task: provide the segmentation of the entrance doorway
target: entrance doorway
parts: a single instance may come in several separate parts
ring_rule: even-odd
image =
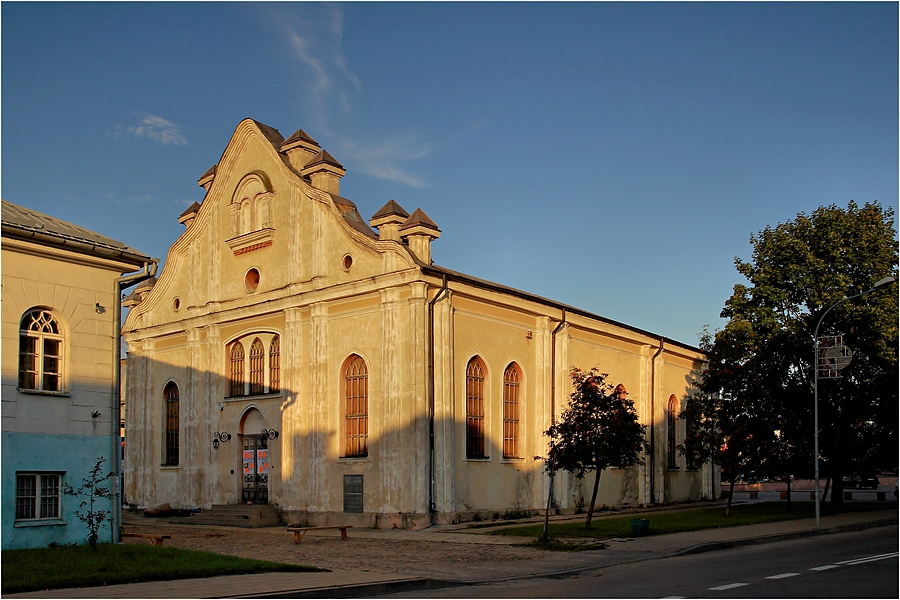
[[[268,504],[269,460],[268,438],[265,432],[265,420],[259,409],[251,408],[244,415],[241,421],[241,440],[242,454],[241,499],[242,503],[263,504]]]
[[[268,439],[262,434],[255,435],[243,435],[242,503],[268,504],[268,473],[269,469],[268,448]]]

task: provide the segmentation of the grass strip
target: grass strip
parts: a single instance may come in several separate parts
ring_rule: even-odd
[[[645,519],[649,521],[648,535],[657,535],[680,532],[748,525],[814,517],[815,505],[811,503],[794,503],[789,511],[784,502],[765,502],[752,504],[732,505],[731,516],[725,516],[725,507],[715,507],[654,513],[640,513],[618,517],[604,517],[595,513],[591,529],[585,529],[584,522],[550,523],[549,537],[553,539],[582,538],[605,539],[634,537],[630,524],[632,519]],[[504,528],[489,532],[494,535],[537,537],[543,533],[543,523],[524,526]],[[889,509],[884,503],[857,502],[845,505],[844,512],[864,512]],[[822,515],[832,514],[827,504],[822,510]]]
[[[96,586],[241,574],[272,572],[314,572],[324,570],[315,567],[263,561],[201,551],[133,544],[100,544],[94,552],[87,545],[2,551],[2,594],[63,588]]]

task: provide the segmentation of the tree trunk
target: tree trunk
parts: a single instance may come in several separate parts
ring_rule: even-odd
[[[728,496],[725,515],[730,516],[731,507],[733,498],[734,488],[737,476],[734,476],[730,481],[730,488]]]
[[[602,470],[597,468],[596,475],[591,499],[587,516],[585,528],[590,530],[591,526],[592,516],[594,511],[596,499],[598,494],[599,484],[601,474]]]
[[[844,507],[843,502],[843,473],[835,473],[833,476],[832,492],[831,499],[831,505],[834,513],[838,513],[842,512]]]
[[[554,473],[551,467],[549,489],[545,517],[544,526],[541,538],[544,543],[549,542],[549,513],[551,506],[553,495]]]
[[[824,505],[825,499],[828,495],[829,490],[831,482],[831,477],[829,476],[826,480],[826,485],[822,497],[816,501],[820,502],[820,507]]]
[[[786,496],[787,502],[787,510],[790,511],[791,509],[791,475],[787,473],[786,478],[787,492]]]

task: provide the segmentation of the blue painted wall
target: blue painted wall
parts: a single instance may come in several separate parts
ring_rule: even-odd
[[[111,441],[109,437],[41,434],[3,432],[2,437],[2,505],[0,509],[2,516],[2,549],[45,547],[54,541],[58,544],[86,543],[87,526],[74,515],[75,510],[87,510],[80,507],[81,501],[87,498],[62,495],[60,499],[60,515],[65,524],[15,526],[16,471],[49,471],[62,472],[61,485],[66,483],[77,489],[89,474],[98,457],[106,458],[104,473],[108,473],[111,468]],[[108,524],[98,532],[100,543],[111,541],[112,533]],[[100,498],[95,504],[95,509],[111,510],[112,500]],[[112,479],[105,481],[105,487],[110,487],[113,483]]]

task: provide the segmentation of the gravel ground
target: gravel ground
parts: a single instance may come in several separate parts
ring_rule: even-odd
[[[125,531],[131,533],[148,533],[171,535],[171,540],[164,541],[166,546],[207,551],[250,558],[295,564],[310,565],[331,570],[353,570],[437,577],[446,576],[453,571],[490,562],[527,560],[547,555],[545,551],[522,546],[467,543],[354,536],[354,530],[350,530],[348,540],[341,540],[338,530],[308,533],[300,544],[294,544],[292,534],[283,526],[252,529],[225,527],[172,524],[162,519],[152,519],[127,512],[123,517]],[[149,544],[147,539],[126,537],[122,540],[128,544]]]

